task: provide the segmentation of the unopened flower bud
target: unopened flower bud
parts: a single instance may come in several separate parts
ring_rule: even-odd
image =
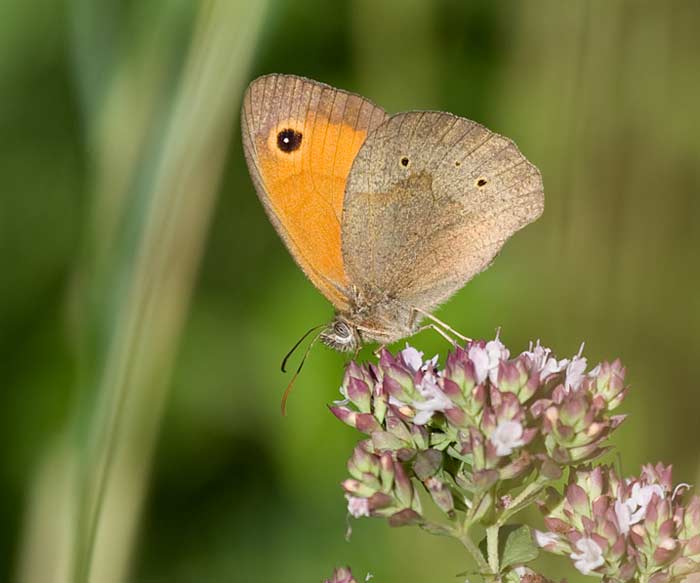
[[[368,473],[375,475],[378,475],[379,471],[379,462],[375,455],[373,455],[367,450],[367,446],[364,442],[360,442],[353,452],[353,454],[347,464],[348,470],[353,477],[357,479],[361,479],[362,475]]]
[[[350,377],[347,387],[347,393],[348,397],[359,410],[364,413],[369,413],[371,409],[371,399],[370,401],[371,392],[369,386],[364,381],[354,377]]]
[[[324,583],[358,583],[353,577],[351,570],[347,567],[340,567],[335,569],[331,578],[324,581]]]
[[[384,369],[384,388],[388,394],[404,402],[409,401],[415,394],[413,375],[406,369],[398,365],[393,364]]]
[[[436,505],[445,513],[452,513],[454,509],[454,500],[451,492],[445,484],[436,477],[428,477],[424,483]]]
[[[420,514],[412,509],[408,508],[392,514],[389,518],[389,522],[390,526],[394,527],[407,526],[415,524],[420,524],[422,520]]]
[[[414,496],[413,486],[403,466],[400,462],[394,462],[395,484],[394,490],[398,501],[404,507],[410,507],[412,504]]]
[[[390,492],[393,488],[395,474],[394,467],[394,462],[390,453],[386,452],[380,456],[380,475],[383,486],[383,491],[386,493]]]

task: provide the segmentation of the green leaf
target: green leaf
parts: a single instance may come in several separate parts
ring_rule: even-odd
[[[463,455],[453,446],[450,443],[450,447],[448,447],[447,452],[448,455],[453,458],[461,461],[465,463],[470,466],[472,465],[473,461],[473,456],[471,453]]]
[[[419,524],[422,529],[431,534],[441,536],[447,536],[451,537],[454,536],[454,532],[449,528],[445,526],[432,523],[427,522]]]
[[[499,548],[500,566],[501,572],[505,571],[508,567],[524,564],[533,560],[538,556],[539,550],[532,539],[531,533],[528,526],[515,524],[509,524],[500,528],[499,533]],[[484,557],[488,557],[487,548],[487,540],[485,536],[478,545]]]
[[[488,561],[487,539],[485,535],[478,544],[478,547],[484,559]]]
[[[531,532],[529,527],[524,525],[507,525],[502,527],[499,533],[499,548],[502,544],[501,557],[501,569],[511,566],[523,564],[533,560],[538,556],[539,550],[532,538]]]
[[[520,583],[522,579],[521,580],[521,576],[517,574],[514,570],[512,570],[503,575],[503,583]]]
[[[444,434],[440,433],[434,433],[430,435],[430,447],[439,451],[443,451],[449,447],[452,443],[452,439],[448,436]]]

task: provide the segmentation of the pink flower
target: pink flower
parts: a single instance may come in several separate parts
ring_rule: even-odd
[[[488,376],[489,370],[489,356],[485,348],[477,344],[471,347],[468,352],[468,358],[473,362],[476,383],[480,384],[484,382]]]
[[[514,449],[521,447],[526,443],[523,439],[524,430],[521,422],[510,420],[500,420],[490,438],[491,441],[496,448],[496,455],[501,456],[510,455]]]
[[[584,537],[576,542],[575,546],[579,553],[574,552],[570,556],[574,561],[574,565],[582,574],[587,575],[604,564],[603,552],[600,546],[592,538]]]
[[[534,534],[536,543],[542,548],[555,547],[559,543],[561,539],[559,535],[555,533],[549,532],[545,532],[537,530],[534,530]]]
[[[569,362],[568,358],[559,361],[551,355],[551,349],[543,347],[538,340],[534,347],[530,343],[530,350],[521,354],[528,357],[532,365],[533,372],[538,373],[540,383],[551,375],[558,373],[565,369]]]
[[[686,580],[684,576],[693,573],[700,573],[700,498],[695,498],[686,503],[681,500],[682,496],[673,496],[671,466],[644,466],[639,477],[622,480],[611,466],[599,466],[594,469],[581,468],[572,472],[565,495],[561,495],[554,488],[549,489],[547,498],[541,502],[549,532],[535,535],[537,543],[549,552],[566,555],[573,559],[578,570],[585,574],[595,571],[607,583],[632,580],[644,580],[655,583],[679,583]]]
[[[627,534],[632,526],[639,523],[645,519],[647,514],[647,509],[654,496],[658,497],[659,502],[665,500],[667,496],[666,488],[670,488],[670,476],[664,466],[659,466],[658,469],[662,476],[657,475],[653,466],[645,466],[642,472],[641,479],[628,479],[626,483],[627,487],[622,492],[622,496],[615,501],[614,510],[620,530],[623,534]],[[657,482],[661,479],[669,482],[663,485]]]
[[[659,499],[664,499],[664,490],[659,484],[654,484],[641,486],[639,482],[635,482],[632,486],[630,497],[625,502],[625,506],[630,510],[629,524],[633,525],[643,520],[646,516],[647,508],[654,495],[658,495]]]
[[[442,412],[453,407],[453,403],[438,386],[437,377],[430,371],[426,371],[421,383],[416,387],[423,400],[413,400],[411,404],[417,412],[413,420],[414,424],[419,425],[424,425],[430,420],[435,412]]]
[[[617,520],[620,532],[626,535],[629,531],[631,523],[631,513],[630,509],[627,504],[620,501],[621,500],[616,500],[614,506],[614,510]]]
[[[579,352],[579,355],[573,357],[566,367],[565,387],[569,390],[577,390],[580,386],[584,379],[584,373],[587,366],[587,360],[585,357],[581,357]]]
[[[406,348],[400,352],[402,358],[407,367],[411,369],[414,373],[419,371],[423,365],[423,357],[424,353],[407,344],[406,343]]]
[[[468,355],[474,366],[475,373],[477,384],[481,384],[488,378],[492,384],[496,384],[499,367],[501,361],[507,360],[510,354],[509,350],[504,346],[500,340],[497,338],[484,344],[482,343],[473,343],[469,349]]]
[[[510,355],[509,351],[498,338],[488,342],[485,347],[488,358],[488,371],[489,379],[492,384],[496,384],[499,366],[501,362],[507,360]]]
[[[404,391],[402,395],[390,395],[389,403],[399,408],[408,406],[417,411],[412,423],[421,426],[429,422],[435,412],[442,412],[453,407],[453,403],[443,392],[438,384],[439,376],[436,370],[438,355],[428,360],[423,360],[423,353],[408,345],[400,353],[400,358],[413,375],[413,392]]]
[[[356,497],[346,493],[346,498],[348,502],[347,507],[349,514],[355,518],[366,517],[370,516],[369,500],[365,498]]]

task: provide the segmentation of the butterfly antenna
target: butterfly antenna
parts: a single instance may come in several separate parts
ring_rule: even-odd
[[[286,355],[282,361],[281,366],[281,370],[283,373],[286,372],[286,365],[289,359],[303,341],[314,331],[326,325],[322,324],[313,327],[306,332],[302,336],[294,345],[289,351]]]
[[[286,407],[287,401],[296,380],[303,367],[310,352],[320,336],[320,333],[315,336],[306,349],[299,365],[284,392],[281,401],[281,411],[283,416],[286,416]],[[311,331],[308,331],[297,344],[298,345]],[[322,326],[318,326],[311,330],[313,330]]]

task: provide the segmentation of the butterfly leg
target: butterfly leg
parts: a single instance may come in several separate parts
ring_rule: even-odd
[[[428,312],[416,307],[413,307],[414,313],[418,313],[427,318],[431,320],[436,324],[443,328],[447,331],[453,334],[460,339],[466,342],[470,342],[473,340],[465,336],[455,330],[447,324]]]
[[[380,330],[358,325],[357,328],[360,331],[368,333],[375,337],[380,336],[384,333]],[[374,356],[379,357],[382,350],[386,347],[386,343],[381,343],[373,352]]]
[[[439,334],[454,346],[457,347],[457,342],[451,337],[447,333],[434,323],[430,323],[422,326],[416,330],[416,334],[426,330],[433,330]]]

